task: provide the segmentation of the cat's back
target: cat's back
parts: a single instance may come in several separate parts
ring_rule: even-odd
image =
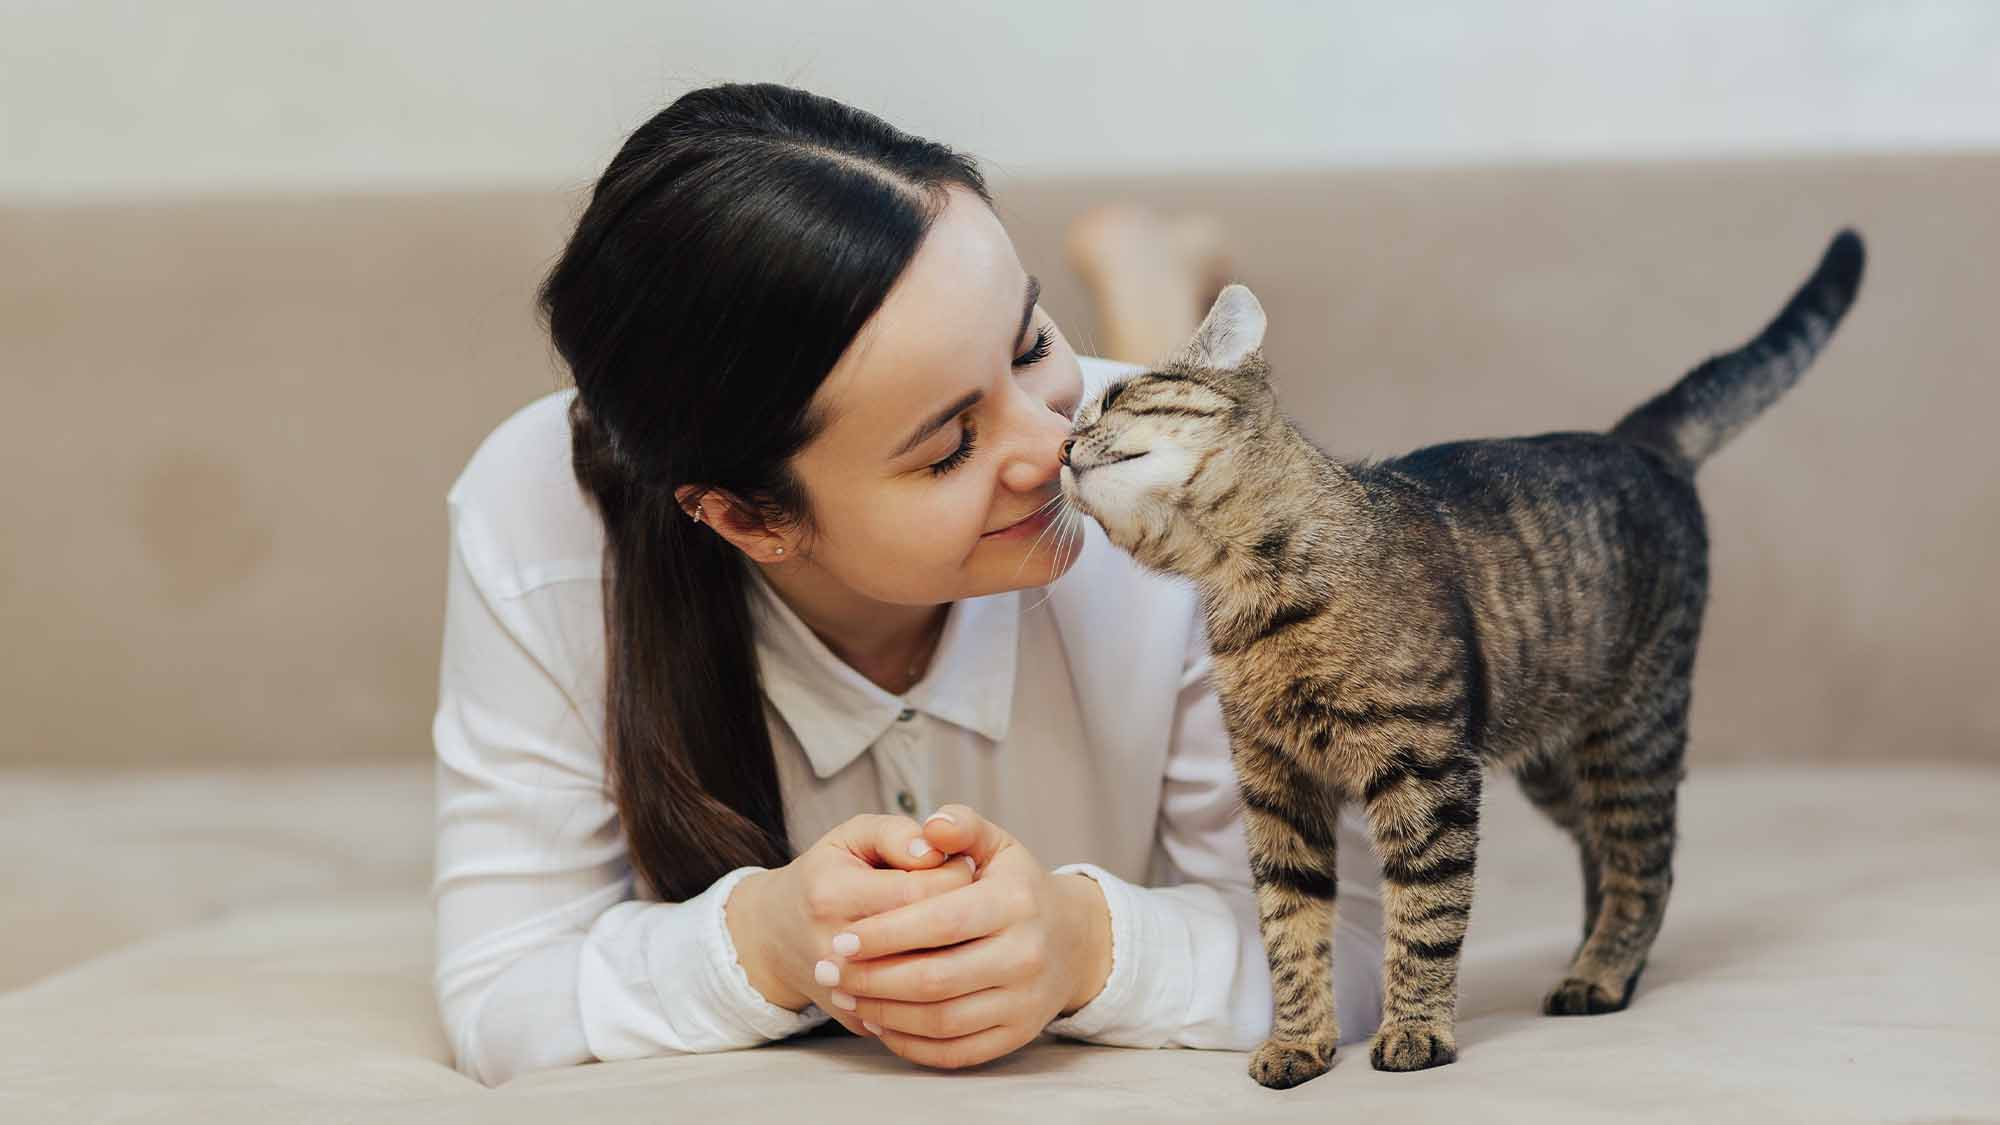
[[[1397,457],[1356,467],[1357,475],[1396,481],[1468,517],[1529,503],[1537,507],[1572,508],[1612,497],[1654,492],[1667,496],[1694,496],[1690,481],[1656,452],[1600,432],[1564,431],[1517,437],[1461,440],[1424,447]]]

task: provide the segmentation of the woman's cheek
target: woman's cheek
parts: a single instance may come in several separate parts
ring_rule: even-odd
[[[961,559],[976,549],[993,516],[992,507],[998,484],[989,466],[981,466],[978,470],[962,474],[964,479],[955,483],[950,510],[938,512],[935,527],[941,532],[949,528],[949,535],[938,536],[955,544],[956,552]]]
[[[992,490],[969,479],[981,475],[968,466],[944,478],[919,482],[913,495],[907,494],[892,500],[885,498],[879,511],[886,518],[879,541],[887,548],[882,557],[899,558],[928,569],[954,569],[978,544]]]

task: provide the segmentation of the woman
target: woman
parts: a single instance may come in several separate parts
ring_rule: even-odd
[[[687,94],[636,131],[611,162],[540,295],[553,339],[577,384],[511,417],[478,450],[448,497],[453,539],[438,716],[437,992],[459,1068],[489,1084],[537,1067],[754,1046],[832,1020],[924,1066],[963,1067],[1011,1052],[1044,1031],[1107,1044],[1249,1049],[1268,1029],[1270,997],[1226,745],[1191,592],[1138,568],[1057,503],[1057,455],[1071,412],[1120,368],[1077,356],[1043,311],[969,159],[838,103],[779,86],[722,86]],[[1350,821],[1335,960],[1347,1036],[1373,1030],[1378,963],[1371,852]],[[1145,247],[1114,221],[1078,235],[1122,347],[1197,309],[1159,314],[1162,274],[1119,289],[1105,247]]]

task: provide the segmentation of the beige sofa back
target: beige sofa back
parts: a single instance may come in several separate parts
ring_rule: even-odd
[[[1741,342],[1772,314],[1839,224],[1856,223],[1870,240],[1871,268],[1856,312],[1800,388],[1702,473],[1715,545],[1714,590],[1695,699],[1696,761],[1751,756],[1996,759],[2000,720],[1984,710],[2000,596],[1989,577],[2000,541],[2000,483],[1989,434],[2000,403],[1994,360],[2000,156],[1753,163],[1450,169],[1001,184],[1001,212],[1076,343],[1088,347],[1088,309],[1057,251],[1063,223],[1085,205],[1118,196],[1218,210],[1271,319],[1269,350],[1291,409],[1322,442],[1345,455],[1384,454],[1446,438],[1602,426],[1707,354]],[[383,198],[217,199],[175,205],[0,209],[0,364],[4,364],[0,490],[0,761],[75,764],[324,761],[427,754],[441,608],[445,488],[485,431],[516,406],[562,382],[530,300],[580,198],[556,192]]]

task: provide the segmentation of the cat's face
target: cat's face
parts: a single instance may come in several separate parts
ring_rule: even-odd
[[[1262,445],[1276,412],[1260,352],[1266,318],[1250,290],[1234,284],[1222,291],[1192,342],[1162,368],[1126,378],[1081,405],[1062,458],[1061,484],[1069,503],[1100,522],[1112,542],[1156,569],[1189,573],[1212,554],[1215,541],[1235,534],[1251,453]]]

